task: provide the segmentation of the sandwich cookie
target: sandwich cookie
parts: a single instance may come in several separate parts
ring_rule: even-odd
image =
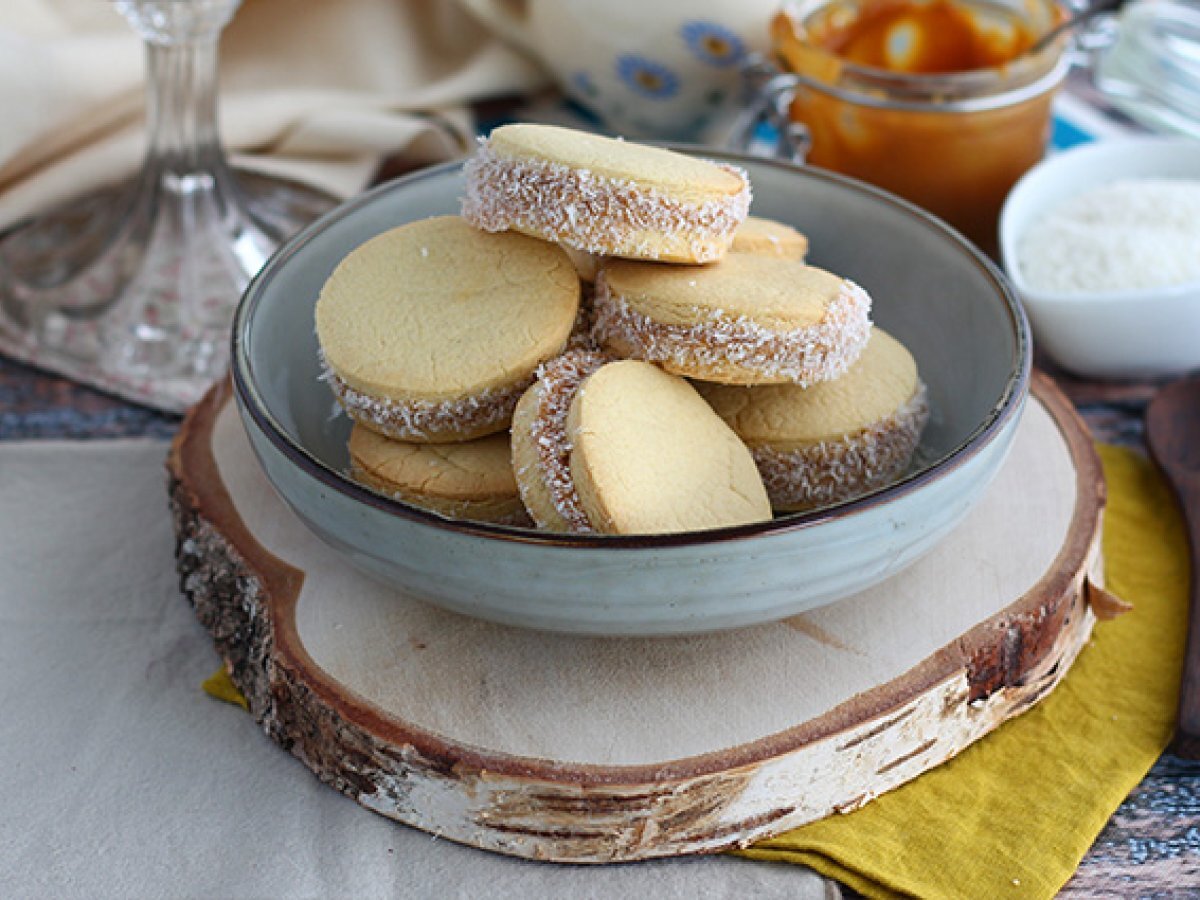
[[[747,448],[687,382],[646,363],[629,360],[607,362],[593,354],[570,363],[570,371],[549,364],[528,396],[534,398],[514,419],[514,465],[522,495],[535,520],[572,531],[617,534],[677,533],[737,525],[770,519],[770,505],[760,477]]]
[[[514,525],[530,525],[518,492],[511,464],[508,434],[501,433],[462,443],[420,444],[391,440],[357,423],[352,429],[349,444],[352,477],[373,490],[401,501],[451,518]]]
[[[708,381],[733,384],[793,383],[807,385],[839,377],[859,355],[868,340],[871,301],[865,291],[846,279],[792,260],[734,252],[717,265],[702,267],[671,267],[621,260],[606,261],[596,279],[592,332],[600,346],[616,355],[655,362],[670,372]]]
[[[929,415],[927,394],[912,356],[901,343],[876,326],[862,355],[843,377],[804,389],[791,384],[744,387],[697,383],[696,388],[748,446],[760,470],[775,511],[799,511],[841,502],[882,487],[896,479],[909,464]]]
[[[741,170],[665,150],[557,127],[532,124],[511,124],[493,130],[464,167],[467,183],[461,214],[476,227],[489,231],[515,230],[591,254],[684,263],[704,263],[720,259],[732,242],[734,231],[747,215],[751,197],[749,177]]]
[[[749,216],[735,232],[731,252],[768,256],[804,262],[808,249],[808,240],[806,236],[790,226],[768,219],[753,216]]]
[[[328,382],[348,415],[370,428],[395,439],[422,442],[458,442],[506,429],[518,399],[533,380],[538,366],[562,351],[577,319],[581,283],[563,249],[519,234],[489,234],[478,231],[458,217],[440,217],[411,223],[381,234],[355,249],[339,264],[323,288],[316,307],[316,329]]]
[[[514,412],[511,432],[512,464],[521,498],[530,516],[538,527],[557,532],[590,532],[594,531],[575,491],[570,472],[570,442],[567,429],[567,420],[571,402],[585,380],[602,366],[614,360],[602,353],[581,349],[568,352],[542,366],[534,383],[521,398]]]

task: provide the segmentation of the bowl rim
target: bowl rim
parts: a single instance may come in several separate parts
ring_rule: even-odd
[[[999,241],[1003,270],[1025,302],[1050,306],[1092,304],[1108,306],[1151,301],[1169,301],[1193,298],[1200,293],[1200,280],[1147,288],[1086,292],[1045,291],[1032,288],[1026,283],[1018,261],[1018,244],[1022,234],[1045,209],[1047,204],[1039,204],[1019,234],[1011,221],[1014,198],[1033,191],[1032,185],[1049,180],[1062,168],[1080,160],[1128,158],[1130,151],[1147,150],[1182,159],[1200,159],[1200,140],[1192,137],[1173,135],[1128,135],[1076,145],[1044,158],[1022,175],[1009,191],[1002,206],[998,226]],[[1081,191],[1122,177],[1172,177],[1126,175],[1118,171],[1106,171],[1095,175]],[[1194,178],[1200,179],[1199,164]]]
[[[709,530],[647,535],[622,535],[559,533],[499,524],[451,519],[372,491],[316,457],[291,436],[270,411],[255,383],[255,374],[248,350],[256,310],[277,272],[333,223],[343,220],[388,194],[420,181],[437,178],[463,166],[466,157],[422,169],[375,186],[331,210],[287,241],[250,282],[235,311],[232,335],[231,371],[235,397],[240,407],[277,451],[308,475],[330,489],[377,510],[416,523],[462,535],[549,548],[642,549],[710,545],[808,529],[875,509],[948,474],[979,453],[1017,414],[1028,391],[1032,358],[1029,322],[1012,287],[996,265],[957,230],[912,203],[866,183],[833,172],[776,159],[722,151],[695,145],[671,145],[674,150],[729,163],[764,166],[834,184],[900,210],[925,228],[935,231],[958,247],[992,285],[1002,300],[1015,336],[1015,354],[1000,397],[970,434],[940,459],[876,491],[842,503],[807,512],[784,514],[764,521]]]

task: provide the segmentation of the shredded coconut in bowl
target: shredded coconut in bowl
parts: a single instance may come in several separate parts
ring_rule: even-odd
[[[1200,281],[1200,180],[1172,179],[1126,179],[1086,191],[1060,204],[1031,226],[1018,242],[1018,265],[1028,288],[1039,291],[1070,294],[1146,289]]]

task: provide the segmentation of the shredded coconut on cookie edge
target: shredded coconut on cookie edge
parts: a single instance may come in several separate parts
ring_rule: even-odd
[[[767,379],[785,379],[804,387],[840,376],[855,362],[866,345],[871,328],[869,295],[855,283],[843,279],[841,291],[829,304],[820,323],[791,330],[775,330],[764,327],[745,316],[729,317],[720,309],[707,311],[707,319],[693,325],[670,325],[656,322],[632,308],[624,298],[612,293],[602,270],[597,279],[593,305],[593,335],[600,346],[611,346],[618,354],[675,366],[683,374],[704,379],[705,373],[731,365]]]
[[[713,163],[741,179],[744,189],[729,197],[691,205],[654,188],[549,161],[502,156],[493,152],[482,137],[476,153],[463,167],[468,182],[460,214],[475,227],[494,232],[515,228],[532,231],[572,248],[597,255],[616,255],[647,259],[659,259],[662,253],[645,239],[634,239],[639,232],[660,233],[683,243],[697,262],[713,262],[723,255],[738,225],[747,217],[751,200],[749,175],[737,167]]]
[[[501,388],[488,388],[475,395],[447,401],[415,400],[405,402],[369,395],[349,386],[334,371],[321,351],[322,380],[328,383],[341,406],[353,418],[376,431],[396,440],[419,441],[448,437],[452,440],[466,440],[462,433],[483,436],[479,429],[503,430],[511,419],[513,410],[522,395],[535,379],[533,374],[512,385]]]
[[[529,437],[536,452],[536,476],[545,487],[555,510],[573,533],[591,533],[595,531],[582,505],[571,474],[569,458],[572,447],[566,425],[571,403],[584,381],[611,359],[602,353],[578,349],[543,364],[538,373],[536,411],[531,423]],[[554,524],[541,520],[533,502],[528,498],[524,480],[518,477],[518,488],[529,512],[539,527],[548,528]]]
[[[928,393],[925,385],[919,381],[913,396],[892,414],[857,432],[832,440],[821,441],[793,450],[778,450],[766,445],[751,446],[751,453],[758,467],[774,509],[795,512],[842,502],[884,486],[897,477],[910,462],[929,417]]]

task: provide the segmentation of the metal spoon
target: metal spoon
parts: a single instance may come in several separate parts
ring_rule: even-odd
[[[1186,759],[1200,759],[1200,375],[1173,383],[1159,391],[1149,405],[1146,415],[1147,442],[1152,456],[1172,486],[1179,500],[1188,532],[1191,573],[1189,621],[1179,708],[1177,733],[1171,748],[1176,755]]]
[[[1075,28],[1096,16],[1107,12],[1114,11],[1122,6],[1127,0],[1099,0],[1095,4],[1079,11],[1042,35],[1025,51],[1023,55],[1033,55],[1039,53],[1051,44],[1061,35]]]

